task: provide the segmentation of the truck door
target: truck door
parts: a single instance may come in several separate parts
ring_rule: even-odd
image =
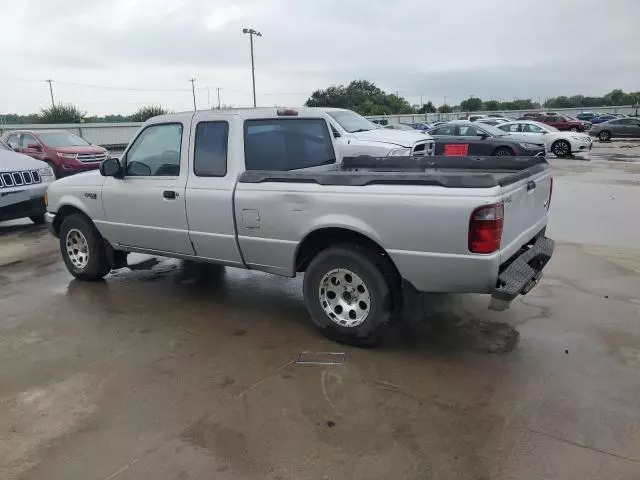
[[[189,176],[186,192],[186,204],[189,227],[189,236],[197,255],[223,264],[243,266],[236,238],[233,205],[233,198],[236,179],[240,173],[239,162],[228,162],[228,158],[242,158],[242,126],[240,120],[233,116],[229,116],[223,121],[207,112],[199,112],[194,117],[190,143],[191,153],[189,157],[193,159],[192,171]],[[237,122],[237,142],[229,142],[230,123]]]
[[[107,177],[104,183],[102,192],[105,221],[99,225],[102,234],[112,243],[149,250],[193,255],[194,251],[189,240],[185,203],[185,193],[187,174],[189,121],[150,125],[143,129],[128,149],[122,160],[125,170],[123,179]]]

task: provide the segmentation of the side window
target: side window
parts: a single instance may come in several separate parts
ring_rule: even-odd
[[[629,118],[624,118],[626,119],[622,119],[615,121],[611,122],[615,124],[628,125],[634,125],[634,126],[638,124],[638,120],[633,119]]]
[[[432,131],[432,134],[435,135],[451,136],[455,135],[455,126],[453,125],[445,125],[439,127]]]
[[[508,132],[515,133],[521,131],[521,126],[522,128],[523,124],[510,124],[512,125],[507,125],[506,128],[504,128],[502,129]]]
[[[180,172],[180,159],[182,135],[182,124],[161,124],[148,127],[138,136],[126,155],[126,176],[178,176]]]
[[[226,175],[227,171],[227,160],[228,138],[229,125],[227,121],[212,121],[208,122],[199,122],[196,128],[194,155],[194,172],[196,176],[211,177],[221,177]]]
[[[478,130],[474,127],[472,126],[462,125],[460,126],[459,127],[459,135],[464,136],[474,136],[478,135]]]
[[[262,170],[285,171],[335,163],[335,156],[328,128],[324,119],[299,118],[295,119],[280,119],[248,120],[244,122],[245,166],[247,170]]]
[[[18,134],[13,134],[8,137],[7,138],[6,142],[13,150],[20,148],[19,139],[19,138]]]
[[[22,134],[20,140],[20,148],[27,148],[29,144],[37,144],[36,138],[29,134]]]

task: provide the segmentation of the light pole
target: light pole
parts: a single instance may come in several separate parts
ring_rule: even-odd
[[[195,87],[195,78],[192,78],[188,80],[190,81],[192,85],[192,89],[193,103],[194,111],[196,111],[196,106]]]
[[[249,29],[243,27],[243,33],[249,35],[250,39],[251,64],[252,74],[253,98],[253,103],[254,109],[256,106],[256,100],[255,79],[254,55],[253,48],[253,36],[261,37],[262,36],[261,32],[255,30],[251,28]]]

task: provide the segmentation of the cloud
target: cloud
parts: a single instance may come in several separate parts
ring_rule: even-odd
[[[485,98],[541,97],[575,93],[602,94],[614,88],[638,90],[636,80],[640,73],[640,54],[637,48],[637,20],[640,16],[639,0],[609,0],[604,10],[600,0],[537,0],[533,2],[506,0],[452,0],[445,2],[417,0],[376,1],[364,0],[118,0],[22,0],[2,13],[0,28],[6,40],[1,48],[6,67],[0,75],[0,111],[30,112],[46,104],[47,96],[42,94],[45,83],[8,81],[6,77],[40,80],[52,77],[59,96],[95,114],[113,111],[128,112],[151,100],[179,110],[190,108],[188,77],[197,78],[199,105],[206,105],[212,89],[222,86],[223,104],[249,105],[251,101],[248,37],[242,34],[242,27],[253,27],[264,34],[255,41],[256,78],[260,104],[301,104],[312,90],[363,77],[390,91],[398,91],[416,104],[421,94],[439,104],[445,98],[454,103],[471,94]],[[148,88],[148,92],[73,87],[67,83]]]

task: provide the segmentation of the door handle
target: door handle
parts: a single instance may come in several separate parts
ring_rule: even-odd
[[[529,181],[527,184],[527,191],[531,191],[535,189],[536,187],[537,186],[535,181]]]
[[[174,191],[165,190],[163,193],[163,197],[166,199],[174,199],[177,197],[177,193]]]

